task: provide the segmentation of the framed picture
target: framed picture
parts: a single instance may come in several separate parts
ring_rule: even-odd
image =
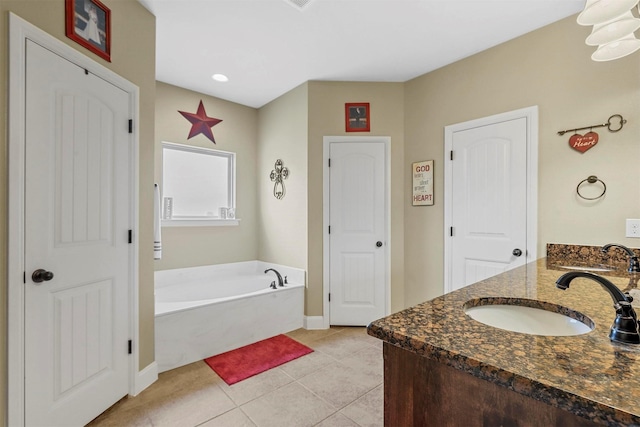
[[[434,205],[433,190],[433,170],[434,160],[428,160],[412,163],[412,206],[430,206]]]
[[[102,58],[110,62],[110,10],[98,0],[65,0],[66,35],[70,38]]]
[[[345,116],[346,132],[370,132],[370,107],[369,103],[345,103]]]

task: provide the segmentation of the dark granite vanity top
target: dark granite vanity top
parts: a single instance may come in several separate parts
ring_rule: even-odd
[[[558,267],[557,259],[548,266],[547,257],[537,261],[372,322],[367,329],[370,335],[418,355],[430,358],[548,404],[571,412],[601,424],[613,426],[640,426],[640,346],[612,343],[608,337],[609,329],[615,317],[612,299],[606,291],[594,281],[581,278],[575,279],[565,292],[554,287],[556,279],[568,270]],[[540,336],[517,333],[491,327],[473,320],[464,313],[464,304],[470,301],[490,297],[525,299],[558,305],[584,314],[595,323],[595,329],[587,334],[576,336]],[[623,270],[614,273],[598,272],[623,290],[634,288],[638,280]],[[640,296],[633,303],[639,313]]]

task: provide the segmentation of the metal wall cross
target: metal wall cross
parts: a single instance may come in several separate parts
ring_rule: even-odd
[[[271,181],[276,183],[274,185],[273,195],[278,199],[282,199],[286,194],[286,190],[284,185],[283,180],[288,178],[289,172],[288,168],[284,167],[281,159],[277,159],[275,163],[275,169],[271,171],[270,176]]]

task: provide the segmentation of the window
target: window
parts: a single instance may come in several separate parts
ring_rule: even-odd
[[[162,209],[163,225],[229,225],[238,224],[235,215],[235,153],[226,152],[172,143],[162,142],[162,166],[163,170],[162,193]]]

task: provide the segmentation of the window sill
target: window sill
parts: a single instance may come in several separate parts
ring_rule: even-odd
[[[235,226],[239,225],[240,219],[173,219],[169,220],[162,220],[162,227],[199,227],[222,226]]]

